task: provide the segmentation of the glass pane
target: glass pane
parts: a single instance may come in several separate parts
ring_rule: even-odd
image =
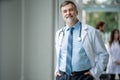
[[[118,17],[118,13],[116,12],[87,12],[86,15],[86,23],[90,25],[95,27],[97,22],[101,21],[105,22],[105,28],[103,38],[104,42],[107,43],[109,39],[110,35],[110,32],[114,29],[118,29],[118,25],[119,27],[118,22],[119,18]]]
[[[99,5],[104,4],[109,5],[113,4],[116,5],[120,4],[120,0],[83,0],[83,4],[90,5],[94,4],[95,5]]]

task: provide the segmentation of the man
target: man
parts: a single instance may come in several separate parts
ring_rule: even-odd
[[[100,21],[96,23],[96,30],[97,28],[100,32],[104,32],[105,23],[102,21]]]
[[[56,71],[55,69],[56,80],[95,80],[99,80],[99,77],[103,71],[108,61],[108,55],[102,40],[100,35],[98,31],[97,31],[92,27],[91,27],[88,25],[83,24],[78,20],[77,15],[78,15],[78,11],[76,5],[71,1],[66,1],[61,4],[60,8],[63,18],[66,23],[66,26],[61,29],[57,31],[56,36],[56,51],[57,55],[56,60]],[[96,60],[96,57],[98,57],[98,60]]]
[[[103,41],[104,41],[105,44],[104,32],[105,28],[105,22],[101,21],[100,21],[96,23],[96,29],[99,31]]]
[[[105,43],[104,34],[103,35],[105,27],[105,22],[101,21],[98,21],[96,24],[96,28],[100,34],[102,39],[104,42]],[[100,80],[108,80],[108,76],[109,75],[105,74],[106,68],[105,68],[103,73],[100,77]],[[105,44],[106,47],[107,49],[107,44]],[[106,65],[106,67],[107,67],[107,66]]]

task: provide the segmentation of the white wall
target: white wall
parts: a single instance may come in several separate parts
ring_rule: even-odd
[[[51,0],[0,0],[0,80],[53,80],[53,61],[54,49],[53,51],[54,35],[54,12],[53,8],[54,4],[52,3],[55,1]]]
[[[24,40],[25,38],[24,44],[25,42],[25,50],[24,54],[25,54],[24,59],[25,63],[24,66],[24,71],[25,77],[24,75],[25,80],[53,80],[52,77],[52,68],[53,66],[52,61],[54,53],[53,52],[53,35],[52,35],[54,31],[53,18],[54,20],[53,9],[53,1],[51,0],[25,0],[25,25],[24,29],[25,33]]]
[[[0,0],[0,80],[19,80],[21,76],[20,74],[21,70],[21,43],[20,38],[21,40],[21,6],[20,8],[21,4],[21,1],[19,0]]]

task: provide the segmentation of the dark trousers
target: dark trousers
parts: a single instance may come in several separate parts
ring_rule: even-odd
[[[110,80],[115,80],[115,74],[110,74]],[[117,76],[119,76],[119,80],[120,80],[120,74]]]
[[[84,73],[90,71],[88,70],[86,70],[84,71],[70,73],[72,74],[69,76],[64,72],[60,71],[61,76],[57,76],[56,79],[57,80],[94,80],[94,78],[90,75],[84,75]]]

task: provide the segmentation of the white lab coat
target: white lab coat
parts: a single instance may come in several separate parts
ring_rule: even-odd
[[[104,70],[105,66],[106,67],[108,60],[108,54],[103,42],[103,41],[98,31],[92,27],[88,25],[84,24],[82,24],[82,30],[81,35],[83,43],[83,46],[85,50],[87,55],[90,60],[92,67],[90,71],[92,75],[95,79],[95,80],[99,80],[99,76],[101,75]],[[59,51],[62,43],[60,42],[62,42],[63,34],[62,29],[61,29],[57,31],[56,36],[56,40],[55,38],[56,44],[56,52],[57,56],[56,65],[56,71],[58,71],[58,64],[59,60],[58,62]],[[61,33],[61,34],[58,33],[62,32]]]
[[[114,62],[117,60],[120,61],[120,46],[118,42],[114,41],[111,46],[112,47],[108,46],[108,50],[107,48],[109,55],[109,61],[107,67],[106,73],[113,74],[120,74],[120,65],[118,65]]]

